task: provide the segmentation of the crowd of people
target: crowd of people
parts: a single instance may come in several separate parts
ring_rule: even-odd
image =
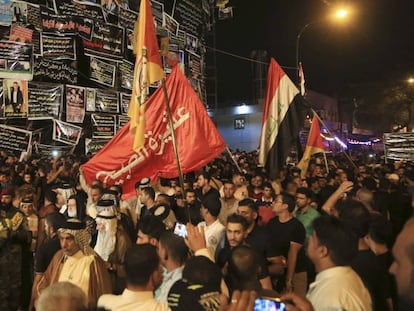
[[[328,162],[321,156],[314,156],[305,175],[296,166],[287,166],[281,170],[277,179],[271,179],[263,167],[258,166],[256,152],[239,152],[223,154],[199,171],[185,174],[182,184],[178,179],[138,179],[135,185],[136,195],[125,198],[120,185],[106,185],[97,181],[90,185],[85,184],[79,167],[89,159],[85,156],[44,157],[35,155],[23,162],[4,150],[0,154],[0,311],[19,310],[146,310],[258,310],[279,298],[293,310],[382,310],[387,311],[414,310],[414,164],[401,162],[386,163],[382,160],[366,159],[362,152],[349,159],[340,155],[328,155]]]

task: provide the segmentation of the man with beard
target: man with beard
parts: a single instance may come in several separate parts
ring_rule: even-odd
[[[58,235],[58,230],[62,225],[66,221],[63,215],[57,212],[46,214],[45,221],[45,229],[47,240],[41,245],[40,245],[36,253],[35,262],[35,275],[32,288],[32,295],[31,304],[28,310],[32,310],[34,306],[33,303],[34,294],[37,286],[52,259],[56,252],[60,250],[60,243]]]
[[[112,289],[110,278],[105,263],[93,249],[89,245],[90,236],[88,232],[85,228],[85,224],[76,219],[69,219],[58,231],[61,248],[54,256],[38,285],[35,295],[35,302],[42,291],[44,289],[50,285],[59,282],[68,281],[79,286],[87,296],[89,307],[95,307],[98,299],[102,294],[110,293]]]
[[[227,221],[227,217],[237,211],[238,203],[239,201],[234,197],[235,187],[232,181],[224,181],[223,184],[223,192],[224,196],[220,199],[221,203],[221,207],[220,212],[218,217],[220,222],[224,225],[226,225]]]
[[[24,247],[28,247],[31,242],[31,236],[28,227],[27,221],[23,213],[13,207],[12,202],[14,194],[14,190],[10,188],[4,188],[1,193],[1,204],[0,211],[4,214],[10,230],[10,241],[6,248],[8,255],[9,269],[8,267],[9,279],[9,288],[10,292],[9,299],[9,306],[10,310],[15,310],[19,309],[21,302],[22,272],[22,252]]]
[[[125,272],[123,264],[124,264],[125,254],[127,249],[132,244],[130,238],[124,230],[122,226],[118,225],[118,221],[114,212],[114,209],[107,209],[98,213],[96,220],[97,230],[98,232],[96,245],[94,249],[95,251],[105,262],[111,277],[113,292],[117,294],[121,294],[125,286]]]
[[[189,222],[196,225],[202,221],[200,213],[201,202],[197,200],[195,191],[193,189],[189,189],[185,191],[185,200],[176,200],[176,204],[173,207],[174,212],[178,222],[185,224]]]

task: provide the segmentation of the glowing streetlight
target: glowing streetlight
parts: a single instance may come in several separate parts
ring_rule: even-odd
[[[414,84],[414,78],[412,77],[411,77],[407,79],[407,82],[410,84]]]
[[[345,9],[339,9],[336,13],[336,15],[335,13],[336,18],[341,19],[346,18],[348,14],[348,11]]]
[[[296,65],[299,76],[299,67],[300,57],[299,53],[300,45],[300,40],[302,35],[305,31],[307,29],[311,26],[317,24],[327,21],[326,17],[325,19],[320,20],[312,22],[309,23],[303,26],[297,35],[296,40]],[[350,12],[346,9],[342,8],[335,11],[334,18],[336,20],[342,20],[347,18],[349,13]]]

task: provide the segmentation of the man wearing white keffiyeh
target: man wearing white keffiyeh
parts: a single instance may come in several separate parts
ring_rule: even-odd
[[[115,212],[115,208],[109,206],[104,209],[99,211],[95,220],[97,225],[98,236],[96,245],[94,249],[106,263],[106,265],[110,273],[113,290],[115,294],[121,293],[125,287],[125,272],[123,264],[126,251],[132,243],[129,237],[123,228],[118,222]]]
[[[89,245],[90,235],[85,228],[85,224],[76,219],[68,219],[66,223],[58,231],[61,247],[62,249],[55,254],[52,260],[39,283],[35,292],[35,300],[43,289],[54,283],[68,281],[80,287],[86,295],[88,299],[88,306],[95,307],[99,296],[105,293],[112,293],[112,288],[110,278],[105,262],[99,256]]]

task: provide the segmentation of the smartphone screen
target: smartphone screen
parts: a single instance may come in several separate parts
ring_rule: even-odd
[[[174,229],[174,234],[175,234],[186,239],[187,235],[186,225],[181,223],[177,222]]]
[[[286,305],[282,302],[277,299],[269,299],[261,297],[260,297],[255,300],[254,311],[285,311],[286,309]]]

